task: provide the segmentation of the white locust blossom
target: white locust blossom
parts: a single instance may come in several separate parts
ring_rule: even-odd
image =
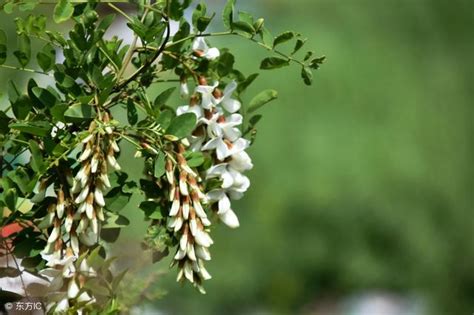
[[[198,57],[202,57],[211,60],[217,59],[220,55],[219,49],[215,48],[209,48],[209,47],[203,37],[198,37],[193,41],[192,48],[192,49]]]
[[[200,84],[196,88],[190,105],[179,106],[177,110],[177,115],[191,112],[195,114],[198,119],[194,132],[187,140],[191,144],[190,149],[194,151],[201,151],[210,153],[214,158],[214,165],[210,167],[206,173],[206,179],[217,179],[221,181],[221,187],[207,193],[207,200],[217,203],[217,213],[221,221],[232,229],[239,226],[239,221],[235,213],[231,208],[231,199],[240,199],[251,184],[249,179],[241,173],[253,168],[252,160],[245,151],[250,146],[250,141],[241,137],[241,132],[239,127],[242,123],[242,116],[237,113],[241,107],[241,103],[236,99],[231,98],[238,84],[233,80],[225,86],[223,93],[218,88],[220,82],[215,82],[211,85],[207,85],[205,78],[200,78]],[[200,98],[200,103],[194,100],[197,94]]]

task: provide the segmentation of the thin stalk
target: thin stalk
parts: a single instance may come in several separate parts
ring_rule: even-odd
[[[42,74],[44,75],[51,76],[51,74],[38,70],[31,69],[27,68],[21,68],[8,65],[1,64],[0,67],[3,68],[15,70],[24,71],[32,73]]]

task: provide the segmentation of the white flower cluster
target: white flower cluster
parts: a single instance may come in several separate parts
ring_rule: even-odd
[[[202,192],[197,182],[195,172],[188,166],[183,154],[185,150],[183,145],[179,143],[176,158],[176,164],[170,157],[166,161],[166,176],[170,189],[170,194],[169,199],[172,203],[169,213],[168,228],[172,229],[174,233],[179,234],[179,245],[173,261],[172,265],[177,264],[179,269],[177,281],[186,279],[192,283],[203,293],[205,292],[201,284],[203,280],[207,280],[211,278],[204,266],[204,261],[209,261],[211,257],[208,249],[213,243],[207,229],[211,224],[202,206],[205,196]]]
[[[94,245],[98,241],[99,223],[105,220],[104,216],[103,207],[105,206],[104,191],[111,186],[108,176],[108,169],[109,167],[115,170],[121,169],[114,156],[120,151],[119,147],[113,137],[113,129],[109,124],[110,118],[106,112],[102,117],[105,128],[104,127],[105,134],[103,135],[97,131],[95,122],[92,122],[89,129],[89,135],[82,141],[84,145],[82,152],[79,158],[82,166],[74,178],[74,182],[71,190],[75,196],[74,203],[78,206],[75,219],[80,220],[76,230],[76,232],[80,237],[82,243],[88,246]]]
[[[245,151],[251,143],[246,139],[242,138],[242,134],[238,127],[242,124],[243,117],[237,113],[242,104],[231,96],[238,86],[234,80],[227,85],[222,93],[218,88],[220,83],[216,82],[212,85],[208,85],[205,79],[201,78],[200,83],[195,90],[195,95],[191,98],[190,105],[179,106],[176,114],[193,113],[197,118],[197,124],[192,136],[188,140],[191,146],[191,150],[196,151],[210,152],[213,158],[214,164],[207,172],[206,179],[217,179],[223,182],[221,187],[208,192],[207,196],[209,201],[218,203],[218,214],[221,221],[230,227],[235,228],[239,226],[239,221],[235,213],[231,208],[230,199],[240,199],[250,185],[250,181],[243,173],[253,167],[250,157]],[[202,38],[198,38],[192,47],[203,46],[204,41]],[[200,102],[197,101],[197,96],[200,96]],[[210,50],[206,44],[205,49]]]
[[[107,175],[109,167],[117,170],[121,169],[114,156],[120,151],[114,139],[109,115],[105,113],[102,118],[104,129],[103,133],[98,130],[95,121],[90,124],[88,136],[82,140],[83,148],[78,160],[81,162],[81,167],[74,178],[69,174],[65,174],[70,189],[61,186],[56,192],[56,203],[49,205],[47,214],[39,225],[42,229],[52,227],[45,249],[41,253],[42,257],[46,262],[46,266],[51,267],[40,271],[43,275],[49,278],[50,303],[49,308],[54,308],[56,313],[61,313],[68,309],[71,303],[94,302],[95,298],[90,296],[83,288],[87,277],[95,277],[95,271],[89,268],[85,259],[80,262],[80,267],[73,264],[87,248],[96,244],[99,237],[100,223],[105,220],[103,208],[105,206],[104,191],[111,186]],[[38,200],[44,198],[45,180],[40,186],[40,191],[37,195]],[[63,279],[68,279],[66,286]]]
[[[61,314],[67,313],[71,306],[71,300],[76,304],[80,303],[84,306],[96,302],[95,298],[90,295],[85,289],[83,289],[85,282],[88,278],[95,277],[96,273],[93,268],[89,266],[85,258],[79,261],[74,253],[69,248],[64,251],[57,251],[50,255],[42,254],[43,259],[47,262],[46,264],[47,268],[40,271],[40,274],[50,280],[48,299],[48,303],[46,307],[48,313]],[[77,314],[83,314],[82,308],[78,308]],[[63,290],[65,286],[67,289]]]

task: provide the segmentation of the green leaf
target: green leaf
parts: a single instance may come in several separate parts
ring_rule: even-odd
[[[313,76],[311,69],[311,68],[304,66],[306,67],[302,67],[301,73],[301,77],[302,77],[305,84],[309,86],[310,85],[312,84]]]
[[[18,89],[15,83],[11,80],[9,80],[7,84],[8,97],[12,103],[16,102],[16,101],[20,96],[19,90]]]
[[[315,70],[319,68],[321,64],[323,64],[326,58],[327,57],[324,56],[316,58],[312,59],[309,66],[310,68]]]
[[[275,47],[294,38],[295,34],[295,33],[291,31],[287,31],[279,35],[274,39],[273,43],[273,47]]]
[[[11,211],[15,211],[16,209],[17,196],[16,189],[14,188],[9,188],[5,193],[4,197],[4,201],[6,205]]]
[[[7,134],[9,131],[10,130],[8,125],[9,125],[10,118],[8,117],[4,111],[0,111],[0,134]]]
[[[41,150],[37,142],[33,140],[29,140],[29,144],[31,155],[31,165],[33,170],[38,173],[42,173],[44,170],[45,165],[44,164],[43,155]]]
[[[196,29],[197,28],[199,32],[204,32],[207,28],[210,23],[214,17],[215,15],[215,13],[214,13],[209,17],[203,16],[199,18],[198,17]]]
[[[131,197],[131,194],[126,194],[121,191],[121,187],[114,187],[108,194],[107,192],[106,201],[106,208],[111,211],[119,211],[125,208],[129,202]]]
[[[314,53],[313,51],[308,51],[305,55],[304,59],[302,60],[306,61],[310,59]]]
[[[65,21],[66,21],[72,17],[74,10],[74,8],[70,0],[59,0],[54,9],[53,16],[55,22],[57,23],[61,23]]]
[[[7,36],[5,32],[5,31],[0,29],[0,65],[5,63],[7,56],[7,46],[8,42],[7,41]]]
[[[265,27],[262,27],[259,33],[262,39],[262,41],[267,47],[271,48],[273,44],[273,37],[269,30]]]
[[[254,74],[249,75],[246,79],[238,84],[237,90],[239,94],[245,91],[253,82],[259,75],[258,73],[254,73]]]
[[[306,43],[307,39],[305,38],[301,39],[303,38],[298,38],[296,42],[295,46],[293,50],[292,55],[299,51],[304,45]]]
[[[14,51],[14,54],[21,66],[24,67],[29,63],[31,56],[31,43],[29,38],[25,33],[21,33],[23,34],[18,35],[18,50]]]
[[[227,75],[232,71],[235,60],[234,56],[230,53],[229,52],[225,52],[220,55],[220,56],[218,60],[217,67],[217,71],[220,77],[223,77]]]
[[[262,116],[263,115],[256,115],[252,116],[249,120],[249,123],[251,127],[257,126],[255,125],[261,120]]]
[[[150,218],[151,219],[159,219],[163,218],[162,210],[163,210],[161,206],[157,202],[151,201],[144,201],[140,203],[139,208],[145,213],[146,217]]]
[[[203,164],[205,160],[205,159],[204,155],[200,152],[192,152],[184,156],[187,160],[187,162],[188,166],[193,167],[197,167]]]
[[[8,2],[3,5],[3,9],[5,13],[10,14],[12,13],[16,6],[16,4],[12,1],[13,2]]]
[[[38,87],[34,87],[33,86],[32,91],[34,95],[45,107],[49,108],[55,105],[58,101],[55,95],[48,90],[43,88]]]
[[[35,0],[23,0],[23,2],[19,4],[19,10],[24,12],[25,11],[30,11],[34,9],[37,5],[39,3]]]
[[[284,67],[289,65],[289,60],[276,57],[269,57],[262,60],[260,67],[260,69],[268,70],[273,69]]]
[[[7,176],[10,179],[19,187],[22,193],[26,195],[32,191],[34,187],[35,182],[32,183],[30,178],[28,174],[24,168],[23,167],[19,167],[15,169],[15,170],[8,173]]]
[[[165,104],[172,94],[176,88],[177,87],[172,87],[167,89],[161,93],[156,97],[154,102],[155,112],[161,108]]]
[[[125,217],[126,216],[120,215],[109,211],[107,219],[106,217],[106,223],[101,227],[105,229],[114,228],[120,228],[129,225],[130,221]]]
[[[30,98],[26,95],[22,95],[13,103],[12,104],[12,110],[14,114],[17,119],[21,120],[25,119],[30,112],[33,106],[33,105]]]
[[[222,16],[223,22],[227,29],[232,29],[233,21],[233,15],[235,3],[235,0],[228,0],[228,1],[223,10],[223,14]]]
[[[237,21],[232,24],[233,29],[242,31],[243,32],[253,35],[255,32],[253,25],[243,21]]]
[[[35,121],[33,122],[23,122],[11,123],[9,126],[10,128],[18,130],[24,133],[30,134],[38,136],[44,137],[49,134],[51,127],[51,126],[48,122],[44,121]]]
[[[246,111],[249,113],[253,112],[257,110],[264,105],[270,102],[278,97],[278,95],[277,91],[270,89],[261,92],[257,95],[250,101],[248,110]]]
[[[180,139],[185,137],[191,134],[195,127],[197,122],[196,115],[192,113],[186,113],[176,117],[171,121],[170,126],[166,129],[166,134],[174,136]]]
[[[165,173],[165,158],[164,154],[161,154],[155,159],[154,164],[154,177],[159,178]]]
[[[134,125],[136,124],[138,120],[138,116],[136,107],[132,99],[130,97],[127,102],[127,118],[130,125]]]
[[[238,16],[239,16],[239,20],[252,25],[254,24],[254,20],[253,16],[249,13],[244,11],[239,11]]]
[[[160,127],[164,129],[168,128],[174,115],[174,113],[170,110],[164,110],[160,112],[159,113],[158,117],[156,120]]]
[[[86,104],[75,104],[71,106],[64,112],[65,119],[69,119],[67,118],[74,120],[87,120],[92,119],[96,116],[96,112],[94,108],[90,105]]]

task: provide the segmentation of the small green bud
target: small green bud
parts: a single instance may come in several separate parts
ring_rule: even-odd
[[[263,18],[259,18],[254,24],[255,31],[258,33],[262,28],[264,25],[264,20]]]

